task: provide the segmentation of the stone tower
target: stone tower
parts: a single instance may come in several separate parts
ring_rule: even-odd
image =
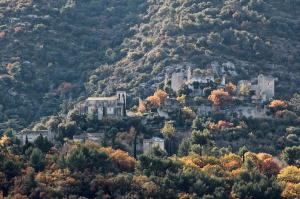
[[[275,83],[275,81],[273,77],[268,77],[261,74],[258,77],[257,94],[261,96],[262,100],[262,101],[266,101],[273,97],[274,97],[275,93],[274,89]]]
[[[117,96],[119,104],[120,103],[125,103],[126,105],[126,91],[117,91]]]
[[[183,78],[183,74],[179,73],[174,73],[172,74],[171,87],[174,92],[176,92],[180,86],[184,83]]]

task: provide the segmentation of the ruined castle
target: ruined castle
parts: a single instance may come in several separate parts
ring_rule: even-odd
[[[214,82],[214,74],[193,74],[191,73],[191,69],[189,66],[187,73],[187,78],[184,77],[184,74],[180,73],[174,73],[172,74],[171,85],[172,90],[176,92],[180,86],[186,83],[190,83],[195,82],[203,83]],[[194,90],[193,86],[192,85],[191,89]]]
[[[274,97],[275,93],[274,89],[275,85],[275,80],[273,77],[269,76],[265,76],[262,74],[261,73],[258,77],[258,84],[256,85],[252,85],[250,81],[246,80],[240,80],[237,85],[237,92],[239,95],[241,87],[242,84],[246,85],[247,89],[251,89],[255,90],[255,95],[252,96],[252,102],[255,103],[262,103],[269,100],[270,98]]]

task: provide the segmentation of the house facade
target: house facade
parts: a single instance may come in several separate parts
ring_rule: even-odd
[[[78,110],[80,114],[92,114],[95,109],[95,111],[98,118],[98,119],[102,119],[103,116],[118,117],[123,117],[126,110],[124,110],[124,109],[126,105],[126,92],[124,91],[117,91],[117,96],[111,97],[91,97],[75,105],[74,108]]]

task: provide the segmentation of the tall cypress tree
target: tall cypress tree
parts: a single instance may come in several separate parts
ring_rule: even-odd
[[[126,105],[124,100],[123,107],[123,116],[126,117]]]
[[[53,116],[59,116],[58,113],[57,109],[55,108],[54,107]]]
[[[182,122],[182,116],[181,107],[179,110],[178,123],[180,127],[183,125]]]

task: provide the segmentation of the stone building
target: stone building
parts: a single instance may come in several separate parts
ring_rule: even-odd
[[[261,103],[262,103],[268,100],[273,97],[274,97],[275,93],[274,89],[275,85],[275,80],[274,78],[269,76],[265,76],[262,74],[261,73],[258,77],[258,84],[256,85],[252,85],[250,81],[246,80],[240,80],[237,85],[237,94],[240,94],[241,85],[244,84],[245,84],[248,89],[252,89],[255,90],[255,94],[256,95],[252,96],[252,102]]]
[[[172,76],[171,83],[171,87],[174,92],[176,92],[180,86],[186,83],[191,83],[196,82],[203,83],[214,82],[214,74],[192,74],[191,72],[191,68],[189,67],[187,71],[187,78],[185,79],[183,74],[181,73],[173,73]],[[188,85],[192,85],[188,87],[193,90],[194,90],[193,85],[191,84]],[[166,77],[167,79],[167,76]]]
[[[111,97],[91,97],[75,105],[74,108],[78,110],[80,114],[92,114],[94,109],[96,112],[96,116],[97,114],[98,119],[102,119],[103,115],[113,117],[123,117],[126,110],[124,110],[126,103],[126,92],[124,91],[117,91],[117,96]]]
[[[154,146],[156,145],[160,145],[159,146],[163,151],[164,149],[164,140],[158,137],[154,137],[150,139],[144,139],[143,142],[143,153],[145,153]]]
[[[176,92],[180,86],[184,84],[184,80],[183,75],[182,73],[173,73],[172,76],[171,82],[171,86],[172,90]]]
[[[73,140],[78,141],[80,142],[84,140],[88,140],[98,142],[101,140],[104,135],[104,133],[85,133],[78,135],[74,135],[73,138]]]
[[[52,142],[54,139],[54,132],[53,132],[50,130],[45,130],[33,131],[27,130],[29,131],[21,131],[21,132],[16,134],[16,135],[21,141],[22,145],[24,145],[26,141],[26,135],[29,143],[34,143],[34,142],[40,134],[44,137],[47,137],[48,141]]]

